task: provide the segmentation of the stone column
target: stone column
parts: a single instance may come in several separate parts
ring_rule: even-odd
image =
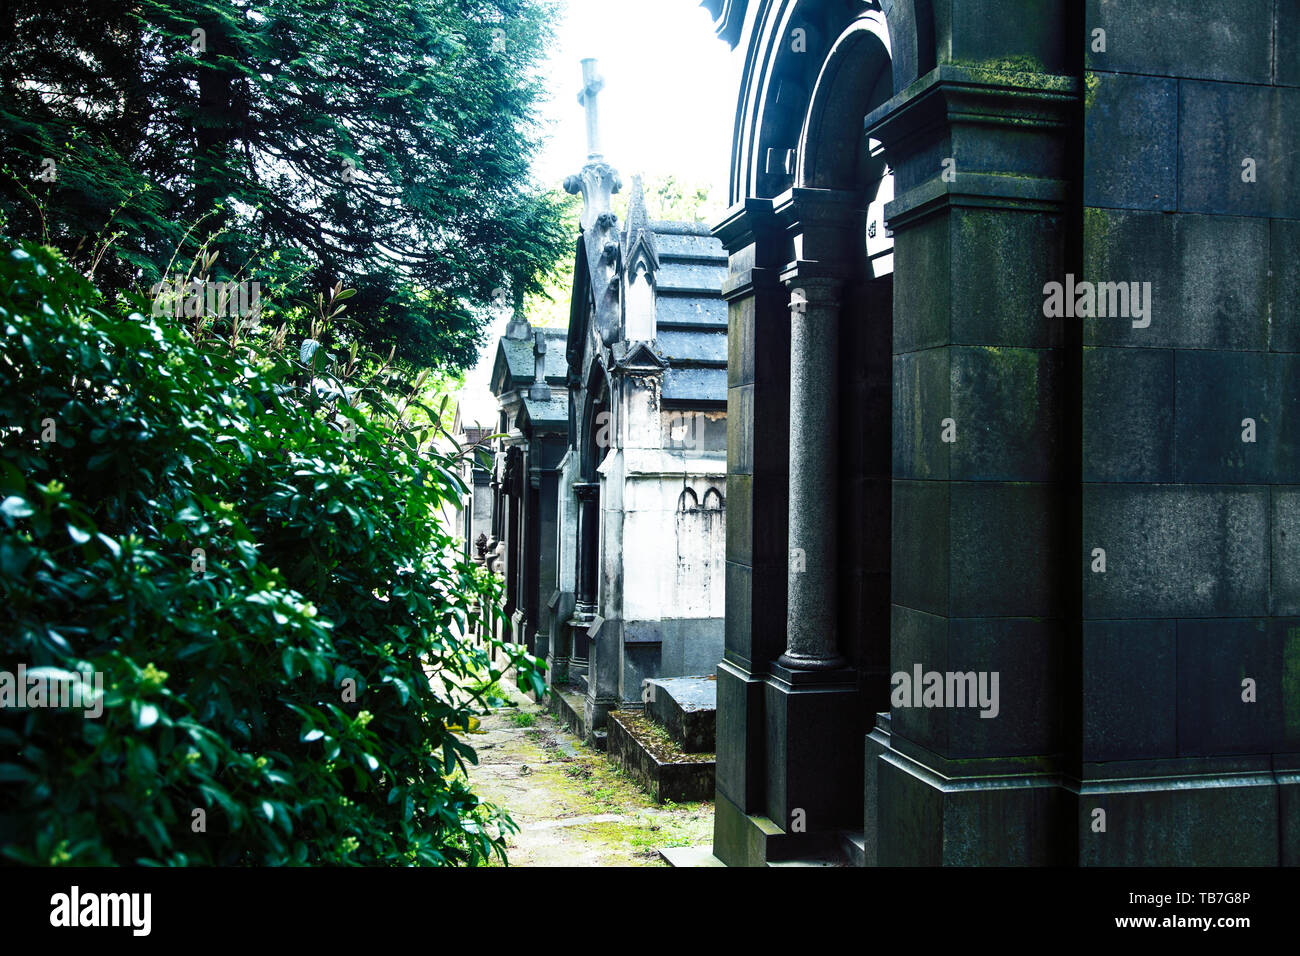
[[[779,277],[789,257],[769,199],[750,199],[731,208],[715,231],[729,252],[729,272],[722,292],[728,303],[728,444],[725,649],[717,670],[717,748],[714,851],[727,865],[749,865],[766,859],[753,848],[762,845],[766,831],[757,816],[766,813],[766,721],[764,695],[767,670],[786,647],[787,515],[790,459],[788,447],[789,295]]]
[[[789,294],[787,320],[790,330],[788,447],[789,457],[786,580],[785,651],[769,666],[764,689],[767,750],[764,756],[764,815],[790,839],[812,846],[839,830],[861,826],[862,746],[863,725],[858,676],[842,652],[837,632],[839,581],[844,577],[836,530],[847,518],[840,505],[839,405],[851,399],[841,383],[843,289],[856,268],[853,257],[860,246],[861,196],[852,192],[798,186],[774,200],[774,212],[794,256],[779,276]],[[769,843],[764,854],[779,850]]]
[[[837,645],[837,530],[838,446],[840,279],[832,277],[794,277],[785,282],[791,293],[790,423],[789,552],[787,619],[787,646],[778,663],[793,670],[830,670],[846,666]]]

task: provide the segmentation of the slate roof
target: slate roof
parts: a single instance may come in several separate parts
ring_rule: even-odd
[[[721,243],[704,224],[652,220],[650,228],[661,268],[655,273],[657,348],[669,366],[664,375],[663,400],[668,404],[726,403],[727,381],[727,306],[720,293],[727,271],[728,257]]]
[[[534,382],[534,340],[532,336],[525,339],[515,339],[503,337],[499,340],[498,354],[492,380],[494,390],[498,395],[522,384],[526,385]],[[545,333],[547,348],[545,366],[545,377],[547,384],[561,386],[566,383],[567,365],[564,346],[568,330],[556,328],[533,329]],[[508,373],[509,381],[504,378],[503,373]]]
[[[662,399],[666,406],[726,406],[727,325],[728,311],[720,292],[728,270],[728,256],[720,240],[714,237],[706,224],[648,219],[642,185],[635,179],[625,223],[592,232],[607,237],[617,234],[619,281],[626,286],[628,270],[637,270],[642,262],[654,267],[656,338],[654,348],[657,359],[666,366]],[[588,234],[579,235],[575,251],[575,268],[566,356],[572,374],[583,374],[592,323],[603,337],[610,335],[620,322],[620,298],[616,288],[611,290],[603,250],[588,249]]]
[[[567,392],[553,390],[551,399],[545,401],[534,399],[525,394],[522,400],[523,408],[520,417],[521,422],[525,418],[534,425],[549,429],[562,427],[567,430],[569,415],[569,405]]]

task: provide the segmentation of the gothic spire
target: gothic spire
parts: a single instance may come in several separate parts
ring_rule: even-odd
[[[626,250],[624,261],[630,274],[635,275],[638,264],[644,262],[646,272],[653,273],[659,269],[659,261],[644,197],[643,183],[640,174],[633,177],[633,187],[629,201],[625,231],[626,241]]]

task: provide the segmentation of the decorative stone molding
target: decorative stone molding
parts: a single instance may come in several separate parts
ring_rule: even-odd
[[[1067,200],[1067,161],[1060,145],[1071,124],[1082,93],[1080,81],[1075,77],[941,65],[869,114],[865,121],[867,135],[880,141],[896,174],[896,198],[885,207],[890,229],[908,225],[950,206],[979,206],[1043,212],[1060,212]],[[946,181],[938,167],[919,166],[912,158],[934,154],[953,158],[955,176]]]
[[[617,221],[610,208],[612,195],[621,191],[622,185],[621,177],[612,165],[603,161],[586,164],[580,173],[566,177],[563,186],[569,194],[582,194],[584,207],[580,220],[584,233],[600,224],[601,232],[613,227],[611,220]]]

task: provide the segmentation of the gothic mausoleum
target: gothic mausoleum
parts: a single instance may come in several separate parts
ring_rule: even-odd
[[[723,654],[727,420],[727,307],[721,296],[728,256],[706,224],[651,220],[640,179],[633,180],[624,222],[611,208],[623,180],[600,151],[597,103],[602,83],[593,60],[583,61],[583,103],[587,116],[588,158],[564,186],[582,199],[568,329],[532,328],[519,311],[500,342],[493,390],[499,398],[503,439],[497,454],[494,545],[504,553],[506,615],[513,639],[547,661],[554,703],[581,737],[605,747],[611,710],[639,711],[661,692],[673,699],[677,685],[657,684],[661,679],[698,678],[682,691],[712,716],[714,674]],[[695,750],[712,750],[712,723]]]

